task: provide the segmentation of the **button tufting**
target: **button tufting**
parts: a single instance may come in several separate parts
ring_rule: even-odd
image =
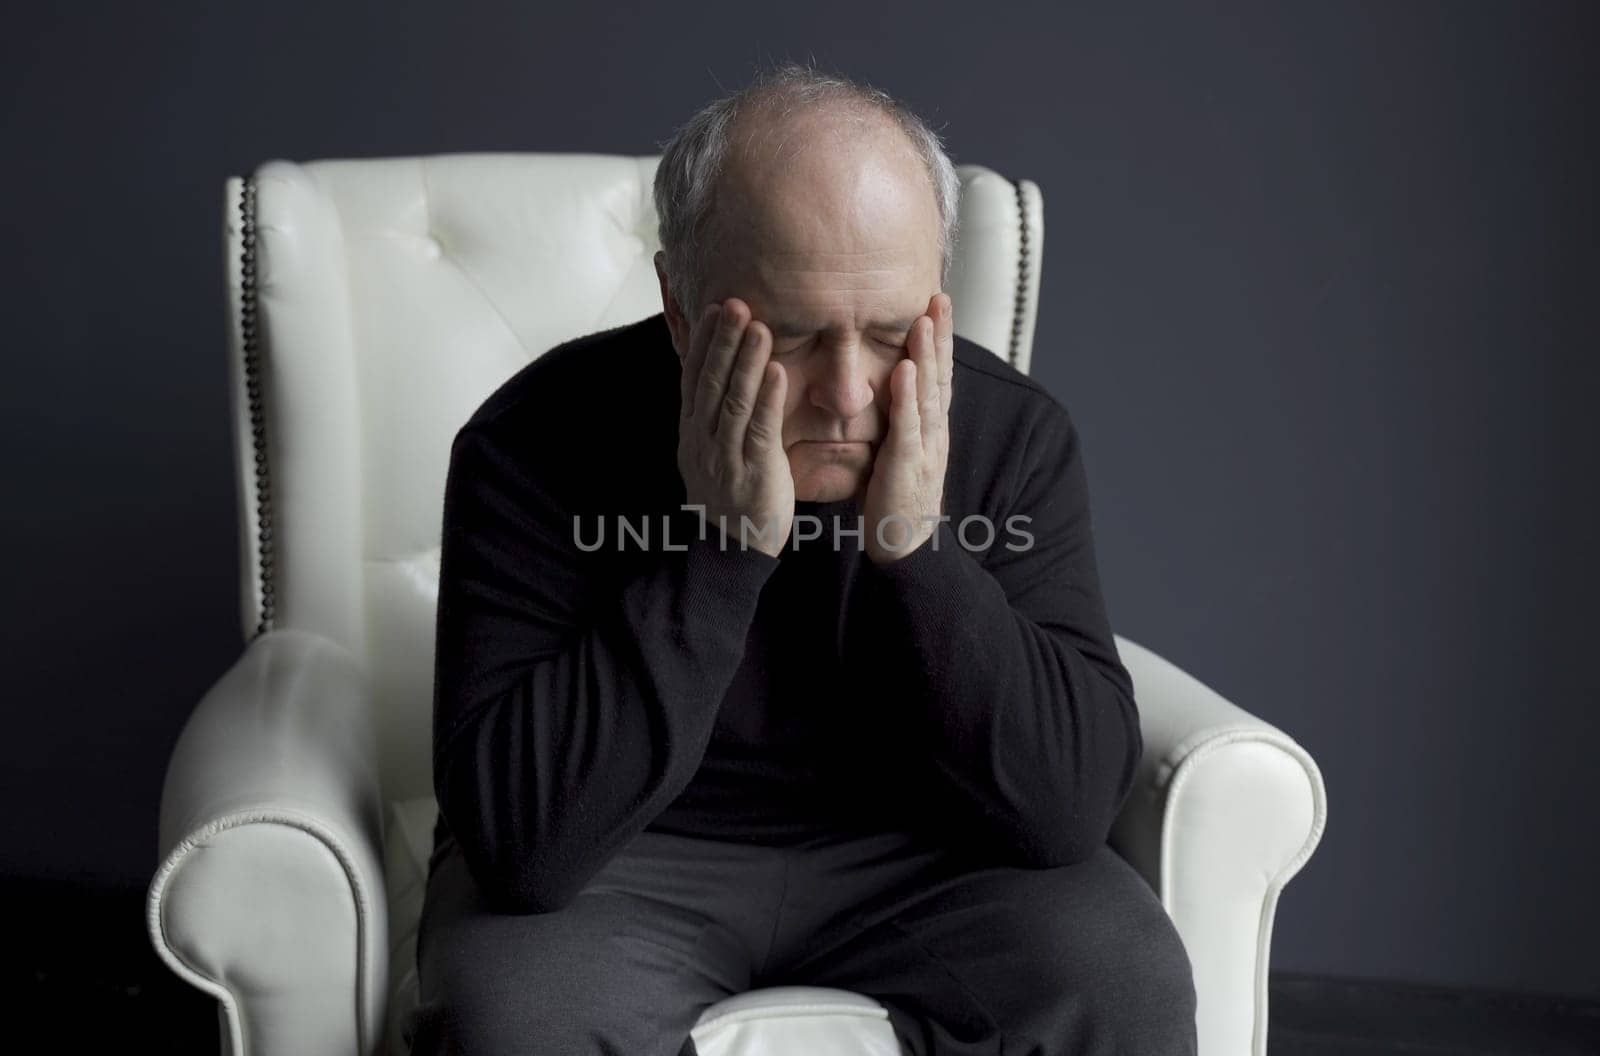
[[[428,259],[437,259],[443,255],[443,244],[435,235],[429,234],[422,236],[421,254]]]

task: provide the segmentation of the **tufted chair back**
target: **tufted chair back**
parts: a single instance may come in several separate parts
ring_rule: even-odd
[[[239,458],[242,620],[247,638],[281,627],[301,628],[339,642],[364,659],[377,707],[380,781],[387,803],[429,798],[433,648],[445,477],[452,436],[493,389],[543,351],[573,337],[638,320],[662,309],[652,258],[659,246],[651,188],[659,157],[546,153],[479,153],[423,157],[266,162],[251,177],[229,179],[226,198],[234,412]],[[948,291],[958,307],[958,332],[1028,370],[1039,286],[1043,204],[1036,184],[963,165],[960,228]]]

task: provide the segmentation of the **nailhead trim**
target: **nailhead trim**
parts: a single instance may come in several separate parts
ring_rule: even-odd
[[[242,235],[241,306],[241,329],[253,453],[257,522],[257,540],[260,611],[255,636],[273,630],[275,615],[274,539],[272,526],[270,476],[268,466],[257,319],[256,254],[256,186],[254,178],[246,176],[242,182],[242,192],[239,204]]]
[[[1021,344],[1030,275],[1030,249],[1028,215],[1022,185],[1019,180],[1012,179],[1017,206],[1019,241],[1018,274],[1010,346],[1008,350],[1008,362],[1015,367]]]

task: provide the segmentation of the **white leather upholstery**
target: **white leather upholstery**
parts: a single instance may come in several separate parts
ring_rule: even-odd
[[[1268,978],[1271,930],[1279,892],[1314,852],[1326,824],[1325,790],[1320,771],[1308,753],[1285,733],[1242,710],[1155,653],[1119,635],[1117,649],[1133,679],[1145,748],[1136,780],[1112,830],[1110,844],[1148,880],[1175,923],[1189,953],[1195,976],[1200,1054],[1266,1054]]]
[[[429,759],[434,620],[444,477],[453,433],[497,384],[546,349],[575,336],[634,321],[661,309],[651,258],[657,247],[650,184],[657,157],[557,154],[468,154],[427,157],[264,163],[251,178],[226,181],[225,249],[231,317],[229,350],[239,474],[244,655],[201,701],[175,748],[162,796],[159,869],[148,892],[151,940],[176,973],[219,998],[224,1041],[234,1054],[405,1052],[395,1026],[415,998],[414,939],[434,815]],[[1146,759],[1112,842],[1147,878],[1175,919],[1195,966],[1202,1054],[1265,1053],[1267,955],[1277,894],[1317,845],[1326,812],[1316,765],[1296,743],[1134,643],[1118,638],[1143,713]],[[949,288],[962,334],[1028,370],[1038,294],[1043,205],[1036,184],[964,165],[961,233]],[[725,1056],[899,1052],[881,1005],[858,994],[785,986],[737,996],[707,1009],[694,1033],[700,1052]]]
[[[181,733],[164,780],[159,826],[162,862],[148,892],[147,920],[158,952],[179,975],[222,1002],[225,1051],[236,1053],[369,1052],[383,1008],[388,939],[373,701],[360,665],[347,649],[327,639],[291,627],[255,637],[242,657],[204,697]]]

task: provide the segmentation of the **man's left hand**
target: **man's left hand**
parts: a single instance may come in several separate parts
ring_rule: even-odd
[[[948,455],[948,419],[953,373],[953,303],[943,291],[930,298],[928,311],[914,322],[908,335],[907,358],[897,363],[890,376],[889,434],[878,450],[863,502],[864,548],[874,564],[883,565],[902,558],[927,541],[938,527]]]

